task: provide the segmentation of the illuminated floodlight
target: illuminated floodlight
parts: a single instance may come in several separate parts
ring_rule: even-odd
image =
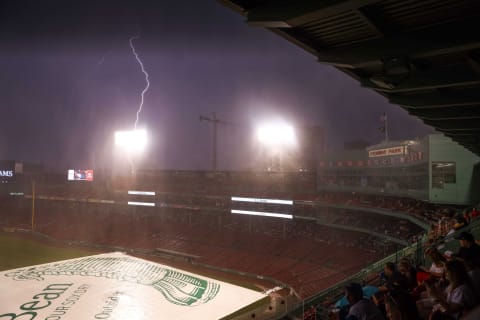
[[[155,192],[153,191],[141,191],[133,190],[129,190],[128,193],[130,195],[138,195],[151,196],[155,196]]]
[[[293,219],[293,215],[289,214],[272,213],[268,212],[249,211],[245,210],[239,210],[233,209],[232,208],[231,213],[236,214],[251,215],[260,216],[273,217],[282,218]]]
[[[147,135],[145,130],[134,130],[132,131],[115,131],[115,145],[123,148],[129,151],[143,151],[147,143]]]
[[[155,203],[149,202],[140,202],[128,201],[128,205],[137,206],[155,206]]]
[[[232,202],[233,201],[244,202],[261,203],[278,204],[293,205],[293,201],[292,200],[272,199],[255,198],[239,197],[231,197]]]
[[[287,146],[295,144],[295,135],[293,127],[285,124],[271,124],[260,127],[257,131],[257,137],[259,141],[263,144],[270,146]]]

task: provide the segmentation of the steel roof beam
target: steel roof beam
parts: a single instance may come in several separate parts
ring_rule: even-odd
[[[429,109],[407,109],[409,113],[423,119],[434,120],[445,120],[468,119],[477,119],[480,123],[480,106],[471,106],[469,107],[465,106],[460,107],[452,107]]]
[[[445,67],[440,67],[425,71],[412,71],[411,73],[404,76],[403,80],[393,79],[395,80],[390,81],[388,76],[366,78],[362,78],[361,81],[362,86],[382,92],[391,93],[408,92],[443,88],[467,86],[480,85],[480,77],[468,65],[462,64],[458,64]]]
[[[479,130],[478,127],[479,119],[472,119],[450,120],[438,120],[422,119],[424,123],[442,131],[450,132],[456,132],[461,133],[464,131],[466,132],[473,131],[475,132]]]
[[[352,0],[348,1],[342,0],[325,0],[321,1],[315,0],[290,0],[286,1],[271,1],[247,11],[247,23],[250,25],[271,28],[288,28],[298,26],[310,22],[314,20],[336,15],[342,12],[356,10],[360,8],[381,1],[379,0]]]
[[[411,60],[416,59],[420,59],[480,48],[480,33],[471,31],[480,29],[480,19],[471,19],[465,21],[445,24],[385,38],[371,40],[332,49],[327,49],[317,48],[317,55],[319,62],[345,68],[361,68],[382,65],[382,57],[401,56],[408,56]]]
[[[472,105],[480,105],[480,87],[473,87],[473,88],[457,90],[443,91],[437,91],[415,94],[402,94],[390,95],[389,100],[390,103],[399,105],[410,108],[430,108]]]

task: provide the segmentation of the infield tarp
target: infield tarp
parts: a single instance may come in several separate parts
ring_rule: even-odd
[[[192,319],[219,319],[263,298],[264,294],[230,284],[194,274],[120,253],[108,253],[0,272],[0,320],[29,320],[33,319],[52,320],[125,319],[129,320]]]

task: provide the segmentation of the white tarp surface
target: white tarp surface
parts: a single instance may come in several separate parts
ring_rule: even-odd
[[[261,293],[230,284],[194,274],[120,253],[108,253],[0,272],[0,320],[81,320],[96,319],[125,320],[198,319],[219,319],[264,297]]]

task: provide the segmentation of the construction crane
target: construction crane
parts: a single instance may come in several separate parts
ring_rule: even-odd
[[[199,120],[202,121],[207,121],[212,123],[213,125],[213,135],[212,140],[213,138],[212,149],[212,170],[215,171],[217,170],[217,125],[220,124],[229,125],[233,125],[233,123],[218,119],[215,112],[213,112],[211,117],[204,116],[200,115]]]

